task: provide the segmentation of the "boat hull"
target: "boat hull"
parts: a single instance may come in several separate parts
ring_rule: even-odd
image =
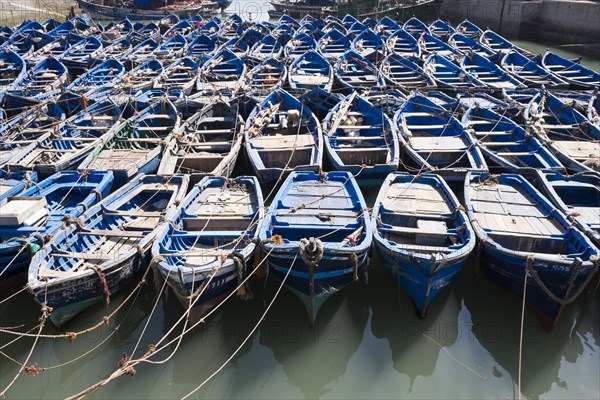
[[[181,18],[187,18],[191,15],[211,16],[216,14],[221,10],[217,3],[209,3],[209,5],[204,4],[199,6],[182,9],[156,10],[149,10],[126,8],[120,8],[104,6],[83,0],[78,0],[79,7],[94,19],[110,19],[121,20],[126,18],[130,20],[160,20],[169,14],[176,15]]]

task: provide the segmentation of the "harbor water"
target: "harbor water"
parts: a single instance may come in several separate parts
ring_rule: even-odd
[[[269,309],[279,285],[271,279],[255,279],[252,283],[253,299],[246,301],[231,298],[199,327],[152,357],[153,362],[135,366],[135,375],[120,377],[88,396],[93,399],[166,399],[183,397],[224,365],[223,369],[190,398],[205,399],[400,399],[519,399],[519,341],[521,326],[521,301],[490,282],[479,268],[474,254],[457,277],[430,306],[426,320],[418,318],[410,297],[389,280],[375,252],[366,275],[356,283],[336,294],[321,309],[314,327],[309,327],[306,311],[294,295],[283,288]],[[46,399],[63,398],[77,393],[111,374],[124,354],[140,356],[167,334],[175,340],[184,327],[180,324],[170,333],[184,311],[173,294],[161,288],[150,272],[145,283],[118,311],[109,324],[69,339],[42,338],[37,342],[27,364],[38,367],[20,375],[5,397],[12,399]],[[545,332],[531,310],[525,311],[521,375],[521,392],[526,399],[598,399],[600,391],[600,297],[596,281],[575,302],[566,308],[553,332]],[[39,323],[40,309],[26,291],[0,304],[0,327],[27,333]],[[27,360],[35,339],[0,333],[0,388],[6,387],[21,368],[17,363]],[[118,307],[139,284],[141,276],[126,290],[112,298],[108,309],[100,304],[87,311],[58,331],[48,324],[43,332],[49,335],[82,331],[100,321]],[[229,10],[243,14],[247,18],[267,19],[267,2],[233,2]],[[514,42],[534,53],[542,53],[547,46],[523,41]],[[244,174],[251,169],[240,156],[235,173]],[[584,58],[582,62],[595,70],[600,70],[600,60]],[[375,187],[364,193],[370,207],[377,196]],[[578,55],[554,48],[559,54],[574,58]],[[1,302],[11,294],[2,293]],[[257,324],[267,309],[265,319]]]

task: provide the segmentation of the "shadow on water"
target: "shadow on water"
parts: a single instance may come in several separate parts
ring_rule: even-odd
[[[522,363],[522,390],[524,395],[531,399],[538,399],[553,389],[569,390],[569,384],[562,369],[565,363],[575,364],[585,352],[595,353],[600,340],[598,329],[600,322],[597,296],[589,291],[565,308],[557,325],[551,333],[543,329],[536,315],[527,308],[525,312]],[[522,301],[492,283],[485,275],[481,274],[471,283],[457,287],[462,294],[464,303],[471,316],[471,333],[490,354],[499,365],[492,370],[495,377],[500,377],[502,368],[509,374],[516,386],[518,379],[518,361],[521,311]]]
[[[357,282],[333,295],[322,307],[313,327],[309,327],[309,323],[307,313],[300,301],[289,290],[283,289],[260,329],[260,343],[270,348],[275,358],[282,368],[290,384],[300,389],[304,397],[308,399],[320,398],[332,390],[331,383],[346,373],[347,363],[360,346],[368,319],[368,305],[366,299],[366,289],[363,282]],[[269,280],[266,298],[270,299],[274,290],[275,283]]]

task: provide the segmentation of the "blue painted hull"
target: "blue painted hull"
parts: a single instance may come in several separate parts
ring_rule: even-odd
[[[519,298],[523,297],[523,288],[526,265],[525,259],[498,252],[491,246],[483,244],[480,265],[490,279]],[[533,267],[538,273],[540,278],[555,295],[561,298],[567,298],[574,294],[586,281],[592,270],[583,268],[574,278],[572,288],[567,284],[573,275],[569,267],[553,265],[540,265],[536,262]],[[556,323],[564,307],[549,297],[530,275],[527,281],[526,302],[539,316],[544,327],[548,330],[552,330]]]
[[[425,317],[429,306],[443,289],[451,283],[455,276],[459,273],[470,253],[466,253],[465,256],[445,265],[441,270],[430,277],[422,272],[430,272],[436,265],[424,265],[419,269],[414,264],[419,262],[407,256],[396,252],[391,251],[380,244],[379,241],[375,241],[380,256],[386,269],[393,281],[394,281],[408,293],[415,305],[421,317]]]

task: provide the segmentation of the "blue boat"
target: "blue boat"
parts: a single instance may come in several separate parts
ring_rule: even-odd
[[[264,60],[271,57],[279,60],[282,56],[284,47],[287,41],[277,38],[271,34],[265,36],[255,44],[253,45],[248,54],[249,56],[257,59],[258,60]]]
[[[471,22],[466,20],[457,25],[456,30],[457,33],[460,33],[473,40],[478,40],[483,33],[483,31],[478,26]]]
[[[320,123],[308,107],[303,106],[297,99],[282,89],[277,89],[257,105],[252,111],[246,121],[245,138],[246,151],[253,169],[260,182],[266,186],[274,186],[293,170],[321,172],[322,166],[323,140]]]
[[[551,90],[564,90],[568,88],[569,84],[565,81],[541,66],[533,59],[527,57],[515,50],[511,50],[502,57],[500,64],[504,70],[512,74],[526,84],[529,88],[545,88]]]
[[[313,37],[306,33],[300,32],[295,35],[284,47],[284,54],[285,58],[293,61],[294,60],[300,57],[310,50],[315,50],[317,47],[317,43]]]
[[[191,57],[197,62],[204,62],[206,57],[213,52],[216,48],[217,43],[215,37],[204,34],[200,34],[193,39],[188,45],[186,51],[187,56]]]
[[[391,119],[393,119],[394,115],[407,99],[407,96],[402,92],[397,89],[386,89],[382,90],[372,90],[364,93],[363,97],[375,107],[379,109],[387,116]]]
[[[0,50],[8,48],[20,55],[22,57],[31,52],[35,52],[57,39],[40,31],[33,30],[28,32],[14,32],[5,42],[0,45]]]
[[[480,35],[479,41],[483,46],[493,51],[496,55],[500,56],[509,52],[515,50],[524,55],[528,57],[533,57],[533,55],[525,50],[515,45],[511,42],[493,31],[488,29]]]
[[[570,84],[570,88],[576,90],[594,89],[600,87],[600,73],[583,66],[580,64],[562,57],[554,53],[547,51],[541,60],[542,66]]]
[[[436,174],[424,174],[413,176],[406,173],[397,173],[388,175],[381,187],[373,209],[371,221],[375,244],[384,265],[392,279],[408,293],[422,318],[426,316],[427,309],[444,287],[448,286],[461,269],[476,245],[476,236],[460,203],[446,182]]]
[[[589,171],[600,171],[600,127],[593,124],[570,104],[564,103],[551,93],[539,91],[531,101],[523,113],[531,134],[535,134],[549,147],[562,163],[566,167],[576,172]]]
[[[38,179],[37,173],[28,171],[8,172],[0,168],[0,204],[2,204],[7,198],[18,195],[26,189],[37,183]]]
[[[243,79],[247,69],[245,63],[236,55],[226,47],[222,47],[214,56],[207,60],[200,69],[197,85],[197,91],[208,90],[226,90],[237,91],[243,83]]]
[[[166,224],[162,225],[156,241],[152,248],[152,255],[160,275],[172,289],[178,299],[186,310],[191,307],[188,317],[191,324],[195,323],[211,309],[237,288],[238,295],[244,299],[251,298],[249,285],[240,283],[251,272],[253,255],[256,245],[257,232],[264,218],[263,198],[259,183],[255,177],[244,176],[230,179],[219,177],[206,177],[190,191]]]
[[[113,41],[110,45],[104,47],[103,52],[100,54],[107,59],[112,57],[118,60],[120,60],[129,52],[133,49],[133,43],[125,37]]]
[[[355,92],[353,92],[334,107],[323,121],[323,128],[326,152],[330,162],[334,170],[350,172],[362,184],[380,183],[390,172],[394,172],[398,169],[400,157],[400,149],[396,130],[394,129],[390,120],[381,109],[377,108]]]
[[[232,173],[237,159],[242,147],[244,124],[236,103],[220,99],[216,99],[202,107],[199,111],[187,118],[183,124],[175,130],[172,140],[168,143],[162,157],[158,170],[158,174],[165,175],[176,173],[183,173],[189,176],[192,183],[196,183],[203,177],[208,175],[229,177]]]
[[[144,41],[136,45],[130,50],[123,54],[120,60],[129,69],[133,69],[142,64],[154,58],[153,52],[157,49],[159,45],[157,41],[151,38],[149,38]]]
[[[185,19],[180,21],[173,25],[162,34],[162,38],[169,40],[174,37],[178,35],[183,37],[193,32],[194,28],[189,20]]]
[[[330,111],[332,109],[344,98],[339,94],[330,92],[318,87],[306,92],[298,98],[300,102],[311,110],[320,122],[322,121]]]
[[[459,58],[461,54],[453,47],[447,43],[429,33],[423,33],[418,39],[417,41],[422,50],[425,55],[433,54],[434,53],[438,55],[443,56],[449,59],[455,59]]]
[[[122,111],[110,98],[95,103],[76,114],[72,117],[58,124],[47,134],[38,140],[37,145],[23,152],[19,156],[14,158],[7,164],[7,168],[14,170],[35,170],[42,179],[61,171],[74,170],[91,151],[102,144],[102,138],[119,120]],[[39,135],[44,135],[44,128]]]
[[[357,91],[361,92],[367,90],[381,88],[385,86],[385,81],[376,66],[353,50],[349,50],[338,59],[333,68],[335,77],[340,85],[342,92],[348,94],[353,91]]]
[[[125,68],[119,61],[114,58],[108,58],[108,59],[97,65],[74,80],[65,90],[77,93],[88,94],[98,88],[123,77],[125,73]]]
[[[422,70],[422,68],[411,59],[405,57],[397,53],[391,53],[381,62],[380,70],[382,75],[389,85],[402,89],[428,89],[435,88],[436,84],[433,79]]]
[[[329,93],[332,89],[334,80],[333,77],[333,69],[330,64],[322,55],[313,50],[309,50],[294,60],[289,67],[288,82],[291,91],[295,93],[302,93],[317,88],[323,89]]]
[[[388,37],[386,44],[388,54],[395,53],[408,58],[410,57],[421,58],[421,48],[415,38],[403,29],[400,29]]]
[[[173,130],[180,125],[180,117],[174,105],[168,100],[163,98],[147,107],[138,114],[115,126],[106,134],[102,138],[102,144],[97,146],[79,165],[78,170],[90,170],[113,171],[115,178],[115,185],[121,186],[128,182],[131,178],[140,173],[151,174],[157,171],[165,146],[171,139]]]
[[[334,28],[325,33],[325,35],[318,40],[317,47],[320,53],[328,60],[336,60],[342,56],[351,46],[351,42],[345,33],[340,32],[338,29]]]
[[[70,172],[60,172],[34,185],[22,192],[18,196],[5,199],[0,205],[0,289],[4,290],[25,280],[32,257],[65,225],[70,224],[86,210],[108,194],[113,182],[113,176],[111,172],[88,172],[84,173]]]
[[[26,62],[16,53],[7,48],[8,49],[0,50],[0,92],[4,91],[16,81],[20,79],[25,75],[26,69]]]
[[[184,57],[176,60],[166,67],[154,83],[154,89],[161,89],[165,91],[169,97],[178,98],[182,95],[189,95],[195,87],[199,71],[199,68],[196,62],[189,57]]]
[[[401,27],[398,23],[387,16],[384,16],[372,26],[372,29],[385,40],[391,35],[397,31],[401,29]],[[363,21],[364,26],[368,25]]]
[[[264,97],[268,95],[276,89],[282,87],[285,83],[287,79],[287,69],[284,63],[274,58],[268,58],[255,67],[248,71],[245,82],[245,86],[247,90],[251,95],[259,97]]]
[[[351,174],[346,172],[330,172],[319,175],[312,172],[292,172],[274,198],[259,232],[262,252],[266,257],[271,274],[276,280],[284,282],[285,286],[299,298],[306,308],[312,326],[321,307],[333,294],[357,280],[368,264],[368,253],[372,240],[372,230],[365,201],[355,180]]]
[[[497,57],[494,52],[484,47],[475,39],[469,37],[462,33],[455,33],[448,39],[447,43],[463,54],[476,53],[486,57],[494,62]]]
[[[431,32],[426,24],[417,18],[416,17],[412,17],[407,20],[404,24],[402,28],[410,34],[416,39],[420,37],[423,33],[431,34]]]
[[[442,176],[448,181],[462,181],[467,171],[487,171],[488,167],[479,148],[474,140],[465,130],[459,121],[447,110],[417,92],[409,98],[396,114],[393,121],[399,132],[399,138],[403,151],[403,157],[406,163],[405,168],[410,167],[409,172],[417,173],[426,172],[434,172]]]
[[[90,36],[74,44],[64,51],[59,60],[68,68],[70,75],[78,76],[85,72],[92,66],[96,64],[102,51],[103,47],[102,43],[94,36]]]
[[[527,86],[518,79],[510,75],[508,72],[504,71],[486,57],[476,53],[471,53],[463,57],[461,64],[462,69],[469,73],[472,77],[477,79],[494,90],[509,89],[507,90],[525,89]]]
[[[435,54],[433,54],[425,61],[423,69],[436,83],[440,88],[444,88],[450,90],[480,90],[486,87],[485,83],[474,77],[445,57]]]
[[[490,168],[496,167],[507,172],[515,172],[523,169],[564,172],[564,167],[556,157],[536,138],[526,133],[525,129],[514,122],[509,118],[489,109],[476,105],[464,114],[462,121],[468,132],[478,144],[487,160],[491,161]]]
[[[85,39],[84,37],[70,33],[69,35],[59,38],[54,41],[35,51],[23,55],[23,59],[25,60],[28,67],[29,68],[50,56],[60,60],[66,51],[75,44]]]
[[[56,234],[52,240],[33,258],[28,276],[28,286],[36,301],[53,309],[49,317],[56,327],[60,327],[91,306],[104,301],[104,305],[108,307],[111,297],[127,286],[147,264],[150,249],[157,235],[160,222],[175,212],[176,204],[182,200],[187,189],[188,178],[182,175],[164,176],[141,175],[130,183],[121,187],[98,204],[88,209],[79,219],[78,223],[72,223]]]
[[[383,39],[372,30],[368,28],[357,35],[352,42],[352,49],[361,56],[373,63],[377,64],[384,58],[386,49]]]
[[[170,64],[179,58],[183,56],[185,50],[188,44],[185,38],[180,34],[175,35],[159,45],[156,49],[153,50],[152,55],[154,57],[165,65],[169,65]]]
[[[429,29],[432,35],[446,42],[452,35],[456,33],[456,31],[450,24],[439,19],[438,19],[429,25]]]
[[[104,86],[97,89],[97,92],[102,92],[104,88],[121,90],[125,92],[133,94],[146,91],[152,88],[156,79],[160,77],[164,70],[161,62],[155,59],[149,59],[128,72],[120,78],[116,78],[112,81]]]
[[[492,177],[486,173],[469,173],[466,178],[464,193],[467,212],[482,248],[480,264],[490,279],[517,296],[522,298],[526,289],[525,302],[538,313],[545,328],[551,330],[555,325],[564,307],[575,299],[583,290],[597,271],[599,251],[585,235],[523,177],[519,175],[507,174]]]
[[[597,247],[600,246],[600,205],[600,174],[593,172],[584,172],[569,176],[566,176],[557,172],[537,171],[537,179],[538,185],[542,193],[563,213],[576,224],[578,228],[588,236]]]
[[[28,97],[33,97],[37,95],[50,92],[56,90],[61,89],[67,80],[68,74],[67,68],[59,61],[53,57],[48,57],[37,64],[31,69],[26,71],[20,78],[15,80],[7,90]]]

